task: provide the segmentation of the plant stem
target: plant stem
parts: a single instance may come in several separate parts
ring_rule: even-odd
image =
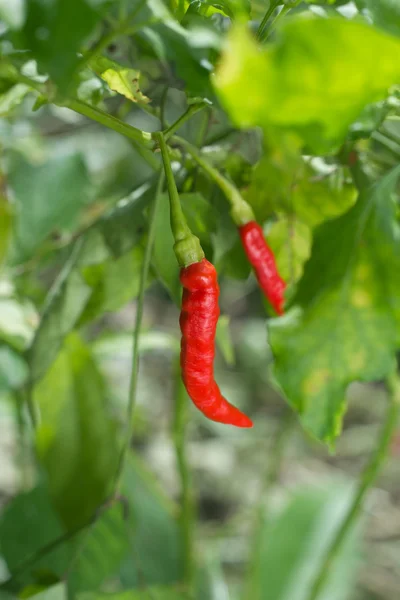
[[[275,28],[278,21],[284,16],[292,9],[289,5],[285,5],[276,16],[271,23],[265,36],[263,36],[263,40],[267,40],[270,35]]]
[[[395,373],[387,378],[387,386],[390,395],[386,418],[383,426],[377,446],[369,462],[361,475],[358,486],[351,505],[345,518],[341,526],[327,551],[318,573],[315,579],[307,600],[317,600],[319,597],[329,577],[332,566],[346,538],[353,526],[362,508],[365,497],[369,489],[376,479],[386,460],[393,434],[396,428],[398,420],[400,405],[400,382],[397,374]]]
[[[207,106],[209,106],[204,102],[201,102],[190,105],[187,109],[177,120],[177,121],[170,126],[163,132],[164,138],[166,141],[188,120],[195,114]]]
[[[243,225],[254,219],[254,214],[249,204],[244,200],[236,186],[226,178],[202,156],[196,148],[184,139],[174,135],[173,140],[186,149],[192,157],[198,164],[219,187],[226,197],[231,206],[231,215],[236,225]]]
[[[143,313],[144,300],[145,290],[149,272],[152,253],[155,237],[156,221],[164,178],[161,173],[150,215],[148,236],[141,270],[140,283],[135,322],[133,333],[132,362],[130,380],[125,433],[115,479],[117,488],[122,473],[132,434],[133,417],[136,401],[136,397],[139,367],[139,339]]]
[[[152,137],[151,133],[140,130],[97,108],[91,106],[77,99],[72,99],[58,105],[66,107],[99,123],[121,134],[130,139],[138,142],[147,147],[152,147]]]
[[[266,499],[271,489],[277,481],[281,468],[287,442],[296,420],[291,409],[288,409],[282,419],[272,441],[270,456],[262,482],[262,487],[260,495],[260,501],[256,509],[253,539],[253,559],[249,561],[252,567],[249,573],[247,596],[249,598],[253,598],[255,594],[253,587],[256,580],[254,573],[259,567],[258,559],[261,542],[268,511],[268,503],[266,504]]]
[[[178,192],[175,181],[170,160],[168,148],[163,133],[156,133],[154,136],[159,145],[163,161],[166,178],[167,187],[169,195],[170,201],[171,227],[176,241],[184,239],[191,234],[190,230],[187,224],[181,205]]]
[[[48,98],[49,101],[61,107],[65,107],[91,119],[112,130],[123,135],[129,139],[138,142],[144,147],[152,149],[154,145],[152,141],[152,134],[141,130],[130,125],[107,113],[84,102],[77,99],[60,100]],[[6,77],[16,82],[24,83],[45,97],[49,96],[48,91],[45,84],[34,81],[27,77],[18,73]]]
[[[281,0],[270,0],[269,7],[266,12],[260,24],[257,32],[256,37],[259,42],[262,42],[264,38],[264,33],[266,29],[268,21],[275,10],[278,6],[278,5],[282,3]]]
[[[171,165],[168,148],[166,144],[164,136],[162,132],[154,133],[154,138],[159,145],[161,152],[165,171],[170,204],[170,223],[175,242],[173,249],[179,264],[182,268],[188,267],[190,265],[201,261],[204,257],[204,253],[199,240],[191,231],[188,225],[182,209]]]
[[[194,571],[194,559],[193,527],[195,512],[194,500],[189,466],[186,453],[185,438],[187,419],[187,412],[188,404],[186,391],[181,378],[180,368],[178,363],[176,371],[177,371],[175,392],[175,414],[173,430],[173,437],[178,468],[181,486],[181,505],[180,522],[183,541],[184,561],[184,579],[190,589],[193,583]]]

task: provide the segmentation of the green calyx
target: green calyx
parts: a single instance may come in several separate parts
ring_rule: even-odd
[[[171,229],[175,240],[174,251],[178,262],[181,267],[186,267],[203,259],[205,255],[201,247],[199,239],[193,234],[189,228],[182,210],[178,192],[173,174],[168,148],[163,134],[160,132],[152,135],[160,147],[166,178],[167,187],[170,201],[170,217]]]
[[[204,253],[201,247],[199,239],[195,235],[191,234],[189,236],[181,240],[175,242],[173,249],[177,258],[178,264],[182,267],[186,267],[194,263],[199,262],[205,257]]]

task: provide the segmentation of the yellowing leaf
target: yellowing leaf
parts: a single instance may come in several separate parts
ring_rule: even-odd
[[[300,415],[304,427],[320,439],[331,441],[340,433],[342,417],[345,410],[345,390],[352,381],[374,381],[385,377],[393,367],[396,352],[400,343],[400,229],[395,219],[395,204],[392,197],[400,172],[398,166],[373,187],[362,194],[354,207],[344,215],[319,227],[316,231],[311,257],[307,264],[294,301],[295,306],[284,317],[271,321],[269,327],[269,340],[275,359],[275,376],[290,404]]]
[[[245,29],[237,27],[232,30],[215,79],[215,86],[225,107],[236,124],[243,127],[260,126],[267,129],[272,126],[296,132],[309,147],[317,152],[331,148],[341,143],[345,137],[349,126],[367,104],[383,99],[386,95],[389,87],[400,81],[400,63],[392,58],[400,55],[400,40],[395,38],[364,23],[335,17],[323,18],[298,16],[288,20],[281,30],[275,42],[261,51]]]
[[[102,78],[108,85],[110,89],[124,96],[128,99],[134,102],[145,103],[149,103],[150,99],[143,94],[139,87],[140,72],[138,70],[123,66],[105,57],[97,57],[89,63],[94,72]]]

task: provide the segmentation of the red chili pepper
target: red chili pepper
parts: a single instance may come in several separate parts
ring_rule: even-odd
[[[215,347],[214,343],[217,323],[220,312],[218,304],[219,289],[215,267],[204,258],[202,260],[181,269],[180,278],[183,288],[182,308],[180,318],[180,325],[182,334],[181,347],[181,365],[183,381],[190,397],[198,409],[211,420],[240,427],[252,427],[252,421],[223,397],[217,384],[214,379],[213,365],[215,352]]]
[[[274,255],[272,251],[265,240],[262,228],[256,221],[251,221],[239,227],[239,231],[243,246],[249,261],[253,268],[259,284],[265,295],[279,315],[282,315],[284,311],[284,292],[286,285],[278,273]]]

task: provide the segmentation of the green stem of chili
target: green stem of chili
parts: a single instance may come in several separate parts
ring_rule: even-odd
[[[203,157],[195,147],[184,139],[175,135],[173,140],[187,151],[197,163],[209,176],[218,186],[225,195],[231,206],[231,215],[233,220],[237,226],[243,225],[255,219],[253,211],[249,204],[244,200],[236,186],[225,177]]]
[[[180,476],[181,492],[181,504],[180,523],[183,543],[184,565],[184,579],[190,589],[192,587],[195,567],[194,556],[193,531],[193,524],[195,520],[195,510],[193,492],[193,487],[190,472],[190,467],[188,463],[185,443],[187,419],[187,410],[189,405],[186,391],[181,376],[179,361],[176,370],[175,407],[173,434],[178,471]]]
[[[205,102],[201,102],[190,105],[184,113],[170,126],[163,132],[164,138],[166,141],[188,120],[195,114],[204,108],[209,105]]]
[[[160,147],[166,178],[167,187],[170,201],[170,220],[172,232],[175,240],[174,249],[178,262],[181,267],[186,267],[196,262],[200,262],[204,257],[204,253],[197,237],[193,235],[188,225],[182,209],[172,169],[168,148],[162,131],[152,135]]]
[[[270,0],[270,3],[268,8],[259,26],[256,36],[257,39],[260,43],[264,38],[264,33],[266,29],[268,21],[275,10],[282,2],[281,0]]]
[[[325,586],[335,560],[345,540],[353,527],[362,508],[365,497],[369,489],[373,484],[385,463],[393,435],[396,429],[399,415],[400,405],[400,382],[397,373],[393,373],[386,379],[386,384],[390,395],[386,418],[382,428],[379,440],[376,448],[369,462],[366,466],[360,478],[357,490],[347,514],[341,526],[326,553],[318,573],[311,588],[308,600],[317,600]]]

